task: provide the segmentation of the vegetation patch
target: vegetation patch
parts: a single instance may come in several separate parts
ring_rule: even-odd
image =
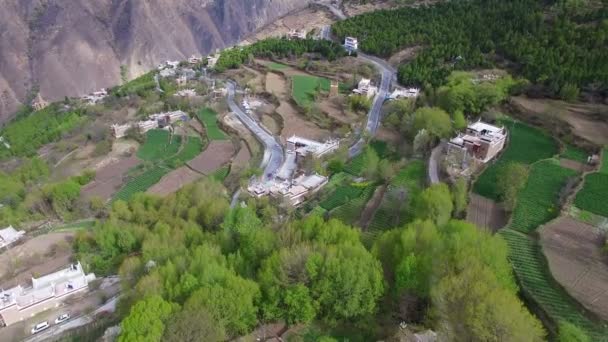
[[[326,78],[306,75],[294,75],[292,78],[292,97],[299,106],[303,108],[308,107],[314,102],[317,95],[320,91],[324,91],[328,92],[330,89],[330,80]]]
[[[162,160],[167,158],[167,156],[172,156],[177,153],[181,145],[181,136],[175,135],[171,135],[168,130],[154,129],[146,132],[146,142],[137,150],[137,157],[143,160],[152,162]]]
[[[226,134],[220,129],[218,125],[217,114],[216,112],[209,108],[203,108],[197,112],[197,117],[205,127],[207,132],[207,135],[210,140],[226,140],[227,138]]]
[[[608,205],[606,201],[608,190],[608,173],[603,173],[599,172],[586,175],[584,182],[584,186],[577,194],[575,200],[575,205],[579,208],[608,218]]]
[[[363,192],[364,188],[352,184],[348,185],[340,186],[326,199],[320,203],[321,207],[329,211],[342,205],[353,199],[358,198],[361,194]]]
[[[109,92],[113,95],[118,97],[122,97],[133,94],[136,94],[141,97],[146,97],[146,93],[151,90],[155,89],[156,85],[154,78],[154,71],[152,71],[128,82],[120,86],[114,88]]]
[[[497,185],[497,176],[500,169],[509,162],[516,162],[524,164],[531,164],[540,160],[552,157],[558,153],[558,145],[554,139],[540,130],[517,121],[507,120],[501,120],[501,124],[505,125],[508,130],[509,138],[509,143],[498,160],[487,168],[478,178],[473,188],[474,192],[485,197],[500,201]]]
[[[564,186],[569,178],[575,176],[577,172],[562,167],[553,160],[544,160],[533,165],[525,187],[520,192],[517,197],[517,203],[512,216],[511,228],[517,230],[528,233],[532,231],[542,224],[547,222],[559,214],[558,200],[560,191]]]
[[[29,157],[36,155],[39,148],[48,143],[55,142],[62,138],[64,134],[68,133],[86,121],[87,117],[82,110],[65,110],[61,108],[59,104],[53,104],[41,110],[31,113],[26,113],[22,114],[5,126],[0,132],[0,137],[4,138],[0,145],[0,159],[8,158],[12,156]]]
[[[164,167],[159,166],[155,166],[145,171],[128,182],[113,196],[112,200],[128,200],[135,194],[140,192],[144,192],[155,184],[159,182],[163,176],[171,170]]]
[[[565,151],[559,156],[566,159],[568,159],[582,163],[586,163],[588,155],[585,151],[575,146],[570,145],[566,145]]]
[[[546,261],[537,242],[522,233],[509,229],[503,229],[498,233],[507,241],[509,248],[509,258],[523,291],[538,304],[554,323],[564,321],[569,322],[583,329],[595,341],[607,341],[608,329],[604,328],[590,320],[581,313],[577,303],[557,284],[551,275]]]
[[[269,63],[265,65],[271,70],[276,71],[284,70],[285,69],[290,67],[284,64],[273,62],[269,62]]]

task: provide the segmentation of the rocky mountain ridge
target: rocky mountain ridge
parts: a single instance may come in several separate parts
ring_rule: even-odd
[[[308,6],[309,0],[98,0],[0,0],[0,122],[5,122],[21,103],[25,103],[38,88],[44,99],[50,101],[60,99],[65,96],[79,96],[100,88],[118,84],[120,80],[120,66],[125,65],[131,78],[168,59],[184,59],[193,54],[206,54],[215,49],[228,46],[265,25],[288,13]]]

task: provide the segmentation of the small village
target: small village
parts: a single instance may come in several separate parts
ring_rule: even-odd
[[[211,50],[208,55],[178,53],[127,80],[53,102],[32,93],[29,114],[8,123],[0,134],[0,341],[92,340],[97,341],[313,341],[449,341],[453,340],[560,341],[572,330],[586,341],[608,342],[608,208],[603,200],[608,186],[608,125],[603,119],[608,105],[585,100],[598,95],[587,86],[574,101],[552,94],[487,44],[472,50],[460,41],[456,48],[434,36],[426,37],[437,49],[411,43],[426,35],[412,13],[428,15],[424,20],[439,20],[432,4],[398,6],[318,1],[304,10],[293,12],[229,47]],[[410,32],[399,23],[379,34],[373,28],[402,16],[413,26]]]

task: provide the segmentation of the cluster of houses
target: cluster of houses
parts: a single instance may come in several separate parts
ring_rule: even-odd
[[[252,181],[248,187],[248,192],[253,196],[257,198],[269,195],[278,198],[282,198],[294,206],[301,204],[308,196],[316,192],[326,184],[329,179],[325,176],[317,174],[306,175],[302,172],[297,172],[298,166],[303,160],[303,158],[309,155],[315,158],[319,158],[332,152],[339,148],[339,141],[331,139],[323,143],[300,137],[294,135],[287,139],[286,150],[286,157],[284,162],[273,178],[267,181]]]
[[[152,129],[163,128],[171,125],[179,121],[187,121],[189,118],[188,114],[178,109],[177,111],[165,112],[150,115],[147,120],[139,121],[133,124],[131,123],[121,125],[117,124],[110,125],[113,136],[117,139],[124,137],[131,128],[135,128],[138,129],[139,133],[143,134]]]
[[[91,105],[92,105],[96,104],[100,102],[108,96],[108,91],[104,88],[101,89],[101,90],[85,95],[81,98],[83,101]]]
[[[19,285],[9,289],[0,291],[0,326],[7,326],[30,318],[42,312],[58,306],[68,298],[75,294],[85,292],[88,288],[88,284],[97,278],[93,273],[85,274],[79,261],[77,264],[71,264],[66,268],[39,278],[31,278],[31,286],[25,286]]]
[[[500,151],[504,148],[507,136],[507,130],[503,127],[499,127],[480,121],[468,125],[464,133],[453,138],[447,143],[446,158],[448,168],[459,173],[471,172],[475,170],[477,165],[486,163],[495,158]]]

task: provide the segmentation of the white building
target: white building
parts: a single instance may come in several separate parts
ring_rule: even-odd
[[[504,147],[507,135],[507,130],[503,127],[499,127],[488,124],[481,121],[477,121],[467,127],[465,134],[460,134],[448,142],[447,149],[447,153],[451,160],[455,163],[461,164],[461,168],[465,169],[469,166],[468,161],[473,158],[483,163],[486,163],[495,157]]]
[[[344,47],[350,52],[354,52],[358,50],[358,39],[353,37],[347,37],[345,38]]]
[[[176,92],[175,96],[182,97],[193,97],[197,95],[195,90],[193,89],[184,89],[177,92]]]
[[[162,69],[159,73],[160,76],[165,78],[169,77],[173,77],[176,75],[176,71],[175,69],[165,68],[166,69]]]
[[[298,154],[302,156],[312,153],[315,158],[321,157],[338,149],[339,147],[339,140],[330,139],[323,143],[308,139],[300,137],[294,135],[287,139],[287,151],[294,151]]]
[[[121,138],[125,136],[126,136],[127,132],[132,126],[131,124],[127,124],[121,125],[117,124],[113,124],[112,126],[111,124],[111,129],[113,136],[117,139]]]
[[[25,234],[25,231],[21,230],[22,231],[18,231],[11,226],[8,227],[0,230],[0,248],[6,247],[17,241],[22,238]]]
[[[152,120],[148,120],[142,121],[137,122],[137,126],[140,133],[143,134],[150,130],[154,129],[159,128],[158,120],[150,119]]]
[[[176,82],[177,86],[182,86],[186,85],[188,80],[187,76],[183,75],[180,76],[176,78]]]
[[[357,88],[353,90],[353,93],[366,96],[366,97],[370,98],[374,96],[378,91],[377,87],[376,87],[371,84],[371,80],[366,78],[362,78],[359,82]]]
[[[394,100],[400,98],[416,98],[418,97],[420,93],[420,89],[418,88],[398,88],[393,91],[389,97],[390,100]]]
[[[307,31],[304,29],[297,30],[299,29],[293,29],[288,32],[288,38],[291,39],[306,39]]]
[[[201,56],[197,56],[193,55],[188,59],[188,63],[191,64],[197,64],[202,62],[202,58]]]
[[[103,87],[101,90],[94,92],[91,93],[82,97],[82,100],[87,102],[87,103],[92,105],[101,102],[102,100],[108,96],[107,90]]]
[[[41,312],[58,306],[67,298],[74,294],[86,291],[88,288],[88,284],[96,278],[93,273],[85,274],[79,262],[59,271],[37,278],[32,278],[32,285],[27,287],[19,285],[13,288],[0,291],[0,317],[2,321],[0,323],[7,326],[27,319]]]
[[[207,64],[208,68],[214,68],[220,56],[219,54],[213,54],[215,55],[211,55],[207,56]]]
[[[305,200],[306,196],[313,194],[323,187],[328,181],[327,177],[317,174],[307,176],[302,175],[291,181],[287,180],[282,180],[276,179],[268,181],[264,183],[258,182],[251,183],[248,188],[248,192],[253,196],[258,198],[269,195],[287,200],[291,204],[295,206],[299,205]]]

